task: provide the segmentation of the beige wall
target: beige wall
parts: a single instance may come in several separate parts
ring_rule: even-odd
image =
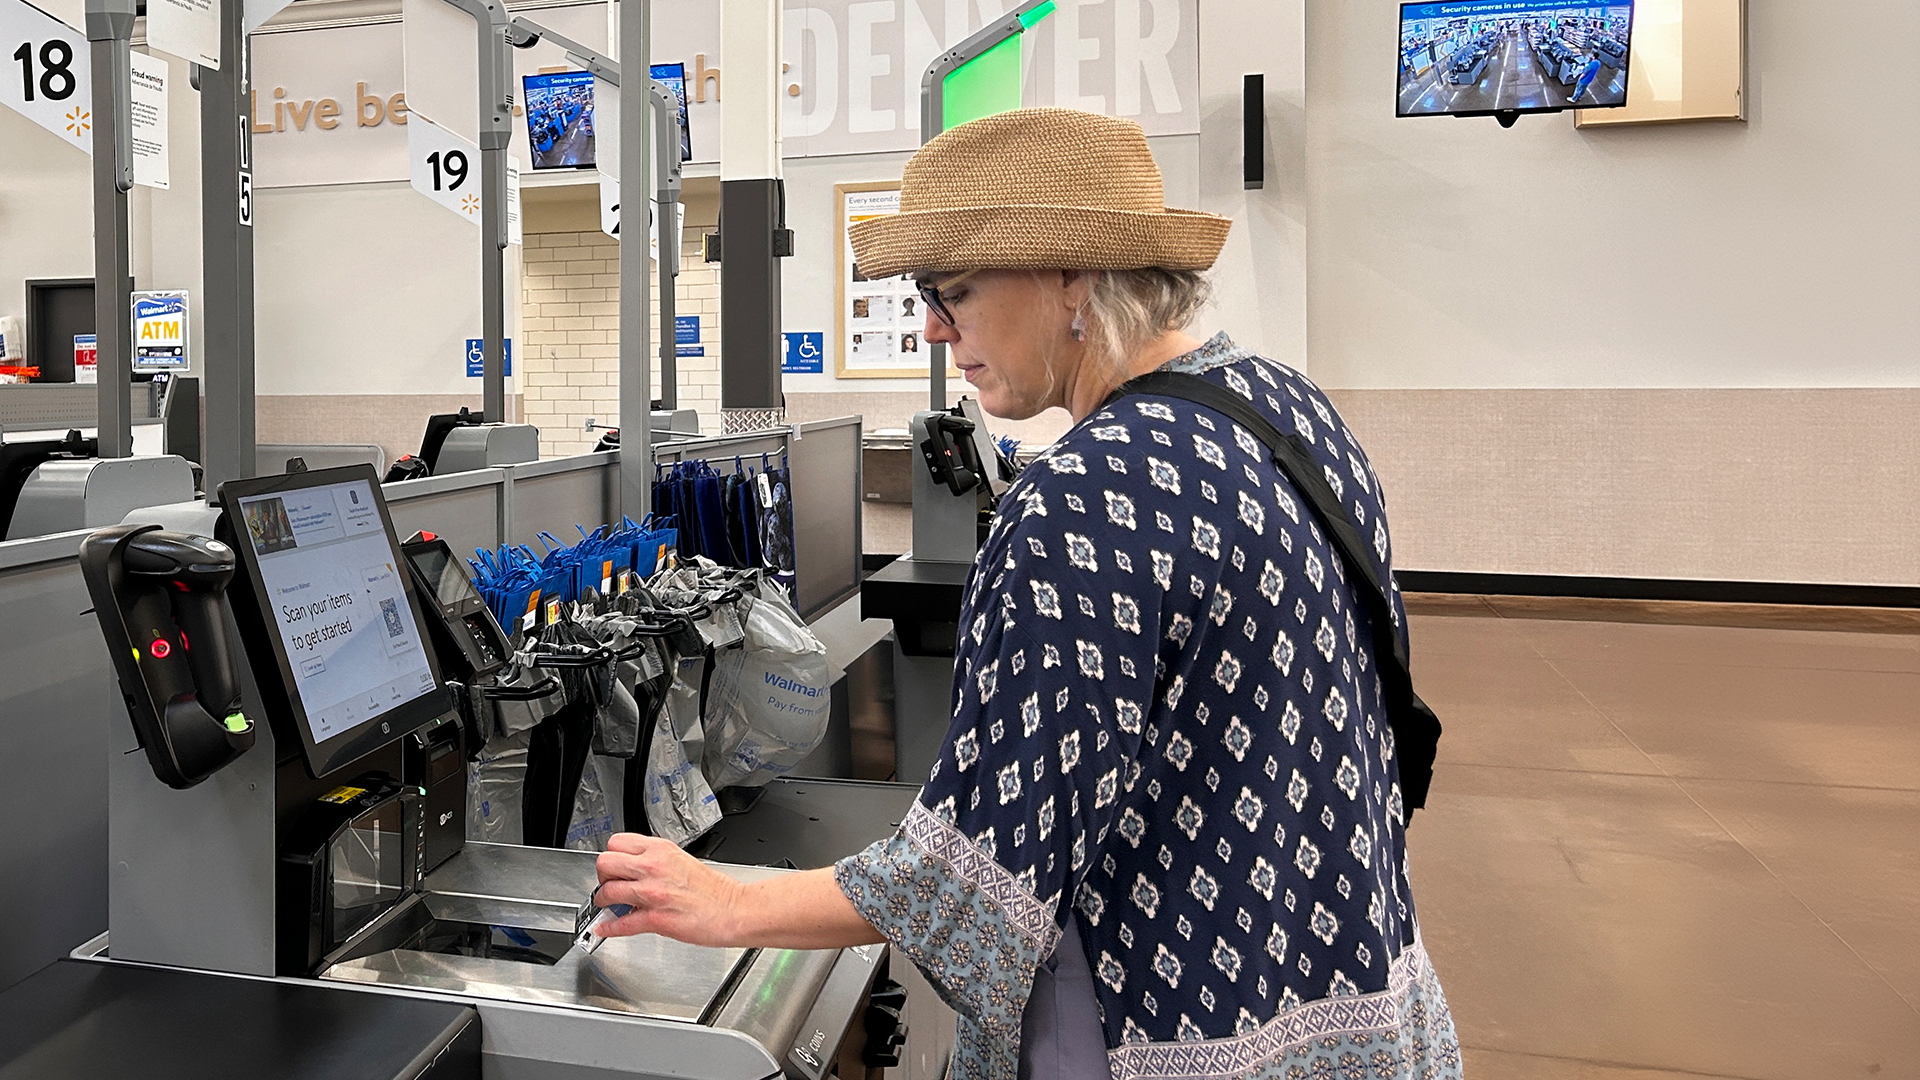
[[[1410,569],[1620,577],[1911,585],[1920,575],[1920,388],[1887,389],[1615,389],[1331,390],[1330,396],[1370,453],[1386,494],[1398,566]]]
[[[1575,129],[1567,115],[1523,116],[1511,130],[1484,119],[1396,118],[1382,50],[1395,34],[1395,4],[1313,2],[1306,9],[1307,368],[1346,412],[1387,484],[1400,566],[1430,570],[1913,585],[1920,581],[1920,302],[1920,217],[1910,204],[1920,151],[1911,117],[1858,108],[1857,92],[1833,72],[1899,69],[1920,26],[1920,7],[1909,0],[1749,0],[1748,122]]]

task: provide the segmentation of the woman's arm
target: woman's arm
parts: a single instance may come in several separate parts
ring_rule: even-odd
[[[631,834],[618,834],[597,861],[600,905],[630,904],[633,912],[604,926],[606,936],[652,933],[701,946],[830,949],[882,942],[886,939],[857,913],[836,882],[831,867],[743,883],[689,855],[668,840]]]

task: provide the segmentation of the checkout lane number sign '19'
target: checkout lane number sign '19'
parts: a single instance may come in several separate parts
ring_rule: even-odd
[[[424,116],[414,112],[407,123],[411,187],[478,227],[482,221],[482,195],[481,160],[478,148],[458,135],[433,123]],[[523,238],[519,201],[519,180],[517,168],[509,159],[507,164],[508,184],[506,212],[510,243],[521,243]]]
[[[77,148],[91,154],[92,140],[91,64],[87,40],[64,23],[21,0],[0,0],[0,58],[6,69],[0,77],[0,102]]]
[[[407,124],[411,187],[478,226],[481,220],[481,175],[478,148],[451,132],[415,113]]]

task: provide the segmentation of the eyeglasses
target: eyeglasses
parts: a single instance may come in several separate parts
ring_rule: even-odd
[[[955,325],[955,320],[940,289],[929,279],[922,279],[916,282],[919,294],[931,310],[950,328]]]

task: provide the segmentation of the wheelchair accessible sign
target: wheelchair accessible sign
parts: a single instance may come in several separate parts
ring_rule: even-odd
[[[484,377],[484,356],[482,339],[465,339],[466,375],[473,378]],[[512,376],[512,358],[511,339],[505,339],[502,343],[503,374],[508,377]]]
[[[824,373],[824,332],[788,332],[783,335],[785,344],[782,367],[783,373]]]

